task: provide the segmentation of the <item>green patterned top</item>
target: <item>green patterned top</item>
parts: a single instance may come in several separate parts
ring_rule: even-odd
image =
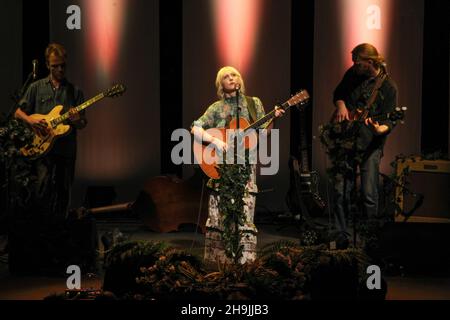
[[[193,122],[191,128],[194,126],[200,127],[206,130],[212,128],[220,128],[227,127],[231,120],[235,117],[236,101],[236,97],[232,97],[219,100],[210,105],[202,116],[197,120]],[[244,95],[239,94],[240,117],[246,119],[250,123],[252,122],[249,113],[247,106],[247,101]],[[257,119],[259,119],[265,115],[264,107],[260,99],[254,96],[253,98],[257,115]],[[267,123],[262,126],[264,129]]]
[[[191,128],[195,126],[203,128],[205,130],[212,128],[226,128],[233,118],[235,118],[236,102],[236,97],[230,97],[215,102],[209,106],[203,115],[192,123]],[[250,124],[252,123],[247,106],[247,101],[242,93],[239,95],[240,117],[245,118]],[[257,193],[256,178],[256,166],[252,164],[252,169],[251,178],[246,187],[247,191]],[[262,118],[265,114],[263,105],[261,101],[258,97],[252,97],[255,103],[256,115],[258,119]],[[217,191],[218,185],[216,180],[210,179],[207,184],[208,187]],[[262,129],[266,128],[270,123],[270,120],[260,127]]]

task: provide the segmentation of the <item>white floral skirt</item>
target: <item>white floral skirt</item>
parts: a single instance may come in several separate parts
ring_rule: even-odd
[[[205,262],[212,263],[230,264],[234,262],[232,259],[226,256],[224,243],[222,237],[224,228],[222,215],[220,213],[218,207],[220,196],[216,194],[212,194],[209,198],[209,203],[208,218],[206,224],[205,247],[205,251],[204,256]],[[244,198],[244,204],[245,224],[238,227],[242,232],[240,243],[243,247],[242,257],[239,259],[239,263],[244,264],[244,263],[254,261],[256,257],[257,231],[256,227],[253,222],[254,218],[255,205],[256,197],[253,195],[249,195]]]

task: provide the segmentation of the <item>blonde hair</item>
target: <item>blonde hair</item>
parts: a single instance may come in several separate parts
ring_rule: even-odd
[[[377,49],[372,45],[368,43],[362,43],[355,47],[351,52],[354,58],[358,57],[364,60],[371,60],[373,61],[375,66],[377,67],[384,66],[385,62],[384,57],[378,53]]]
[[[45,56],[47,64],[48,63],[50,55],[53,54],[64,59],[65,60],[67,59],[67,55],[66,50],[63,45],[56,43],[52,43],[50,44],[49,44],[45,51]]]
[[[240,86],[240,92],[244,94],[245,94],[245,86],[244,81],[239,71],[235,68],[231,66],[225,66],[220,69],[217,74],[215,83],[218,97],[221,99],[224,97],[223,87],[222,85],[222,81],[225,75],[229,73],[234,73],[237,77],[237,81]]]

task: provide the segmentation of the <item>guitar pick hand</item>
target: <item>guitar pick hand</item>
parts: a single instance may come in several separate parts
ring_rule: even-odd
[[[349,120],[349,112],[345,105],[339,105],[341,106],[337,107],[335,115],[335,121],[337,122],[341,122],[345,120]]]
[[[48,127],[47,122],[43,119],[37,119],[30,117],[29,117],[27,121],[28,123],[39,136],[46,136],[49,132],[50,131]]]
[[[214,138],[212,142],[216,147],[219,150],[225,151],[229,148],[228,147],[227,143],[224,142],[219,139],[215,138]]]

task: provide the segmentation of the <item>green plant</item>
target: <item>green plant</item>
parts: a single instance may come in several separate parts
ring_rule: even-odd
[[[359,124],[353,124],[352,130],[348,130],[348,122],[336,123],[338,122],[331,122],[324,125],[319,126],[319,134],[321,143],[330,159],[331,165],[327,170],[327,175],[332,182],[336,182],[341,181],[347,175],[353,174],[357,164],[362,162],[364,150],[356,134]]]
[[[240,241],[243,234],[238,227],[245,223],[244,204],[244,198],[249,195],[246,186],[251,174],[251,168],[247,156],[245,164],[220,164],[218,169],[220,176],[218,180],[218,190],[220,197],[218,207],[223,219],[224,230],[222,237],[227,257],[233,259],[234,263],[238,261],[242,255],[243,246]]]
[[[36,176],[32,173],[32,164],[30,160],[21,155],[20,149],[26,145],[31,143],[34,135],[32,130],[23,122],[19,120],[2,117],[0,120],[0,162],[5,173],[5,178],[2,182],[1,188],[8,191],[8,200],[11,206],[20,207],[24,207],[30,198],[33,184],[36,180]]]

